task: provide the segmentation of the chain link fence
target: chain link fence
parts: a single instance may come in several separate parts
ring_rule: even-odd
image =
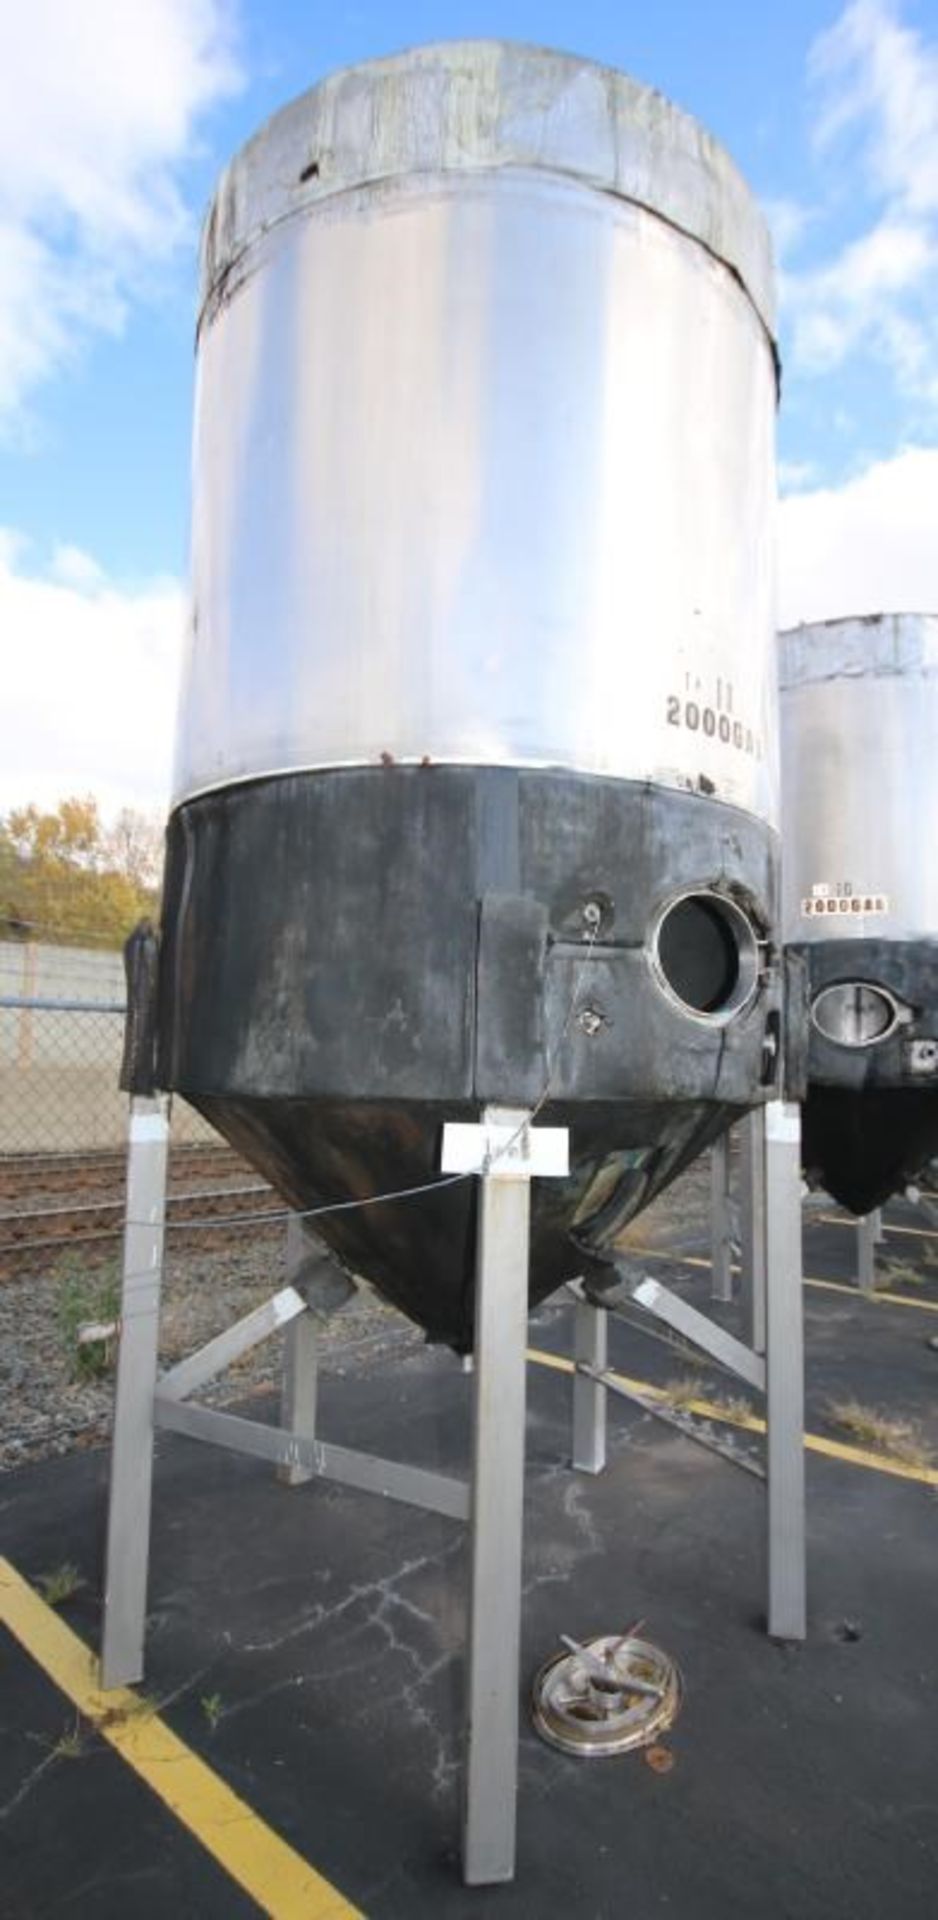
[[[129,1101],[118,1085],[123,1039],[125,988],[122,954],[111,950],[59,946],[33,941],[0,941],[0,1158],[53,1154],[80,1155],[125,1149]],[[218,1134],[180,1099],[173,1102],[173,1141],[178,1145],[218,1145]]]

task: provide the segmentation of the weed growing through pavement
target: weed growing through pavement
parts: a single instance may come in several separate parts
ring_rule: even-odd
[[[81,1714],[76,1711],[72,1724],[65,1727],[57,1739],[44,1734],[27,1732],[26,1737],[45,1750],[46,1756],[39,1771],[45,1771],[53,1761],[64,1759],[77,1759],[85,1752],[88,1729],[83,1724]]]
[[[756,1417],[756,1412],[749,1400],[743,1395],[709,1395],[710,1405],[714,1413],[719,1415],[732,1422],[747,1421]]]
[[[855,1399],[828,1402],[825,1412],[829,1424],[842,1430],[862,1445],[910,1466],[927,1467],[932,1464],[932,1451],[913,1421],[907,1418],[887,1415],[865,1406]]]
[[[756,1413],[750,1402],[743,1396],[723,1395],[718,1392],[698,1373],[676,1377],[666,1382],[662,1390],[663,1397],[671,1408],[678,1411],[693,1409],[696,1402],[706,1402],[708,1412],[732,1422],[752,1419]]]
[[[76,1759],[81,1757],[85,1746],[85,1737],[80,1718],[77,1713],[72,1727],[65,1730],[51,1748],[52,1757],[58,1759]]]
[[[707,1388],[707,1384],[700,1374],[688,1374],[672,1378],[665,1382],[662,1388],[662,1396],[674,1410],[686,1409],[701,1399],[710,1397]]]
[[[214,1731],[222,1718],[223,1710],[223,1703],[220,1694],[215,1693],[201,1697],[201,1704],[202,1710],[211,1730]]]
[[[71,1597],[87,1583],[73,1563],[66,1561],[49,1571],[38,1576],[36,1582],[37,1589],[45,1602],[51,1607],[59,1606]]]
[[[927,1283],[927,1275],[918,1268],[909,1263],[898,1261],[892,1261],[886,1263],[877,1269],[875,1280],[876,1290],[884,1289],[888,1290],[895,1286],[904,1286],[921,1287]]]

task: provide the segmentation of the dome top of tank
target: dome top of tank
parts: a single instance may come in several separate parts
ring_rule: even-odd
[[[938,675],[938,613],[878,613],[803,623],[779,633],[779,675],[782,690],[837,679],[876,678],[914,674]]]
[[[764,216],[729,156],[693,117],[625,74],[574,55],[497,40],[465,40],[426,45],[335,72],[277,112],[227,165],[208,213],[202,240],[200,315],[212,310],[244,253],[271,228],[333,195],[409,174],[429,175],[516,168],[547,172],[615,195],[659,215],[705,247],[738,277],[770,335],[774,337],[775,315],[771,244]]]

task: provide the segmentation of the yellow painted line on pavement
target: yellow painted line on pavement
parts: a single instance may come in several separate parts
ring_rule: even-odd
[[[854,1285],[804,1275],[803,1286],[843,1293],[863,1304],[876,1304],[901,1307],[938,1313],[938,1301],[921,1299],[899,1295],[885,1289],[875,1288],[872,1293],[864,1292]],[[678,1253],[664,1249],[633,1247],[627,1245],[622,1248],[623,1253],[640,1258],[650,1258],[664,1260],[676,1265],[682,1265],[710,1270],[712,1263],[708,1258]],[[741,1270],[739,1264],[733,1261],[731,1271],[738,1274]]]
[[[806,1278],[803,1284],[819,1289],[844,1293],[855,1297],[864,1303],[880,1304],[914,1309],[920,1311],[938,1312],[938,1302],[907,1296],[897,1295],[885,1289],[876,1288],[870,1293],[866,1293],[856,1286],[818,1278]]]
[[[100,1690],[96,1656],[29,1585],[10,1562],[0,1556],[0,1621],[61,1691],[226,1872],[272,1920],[363,1920],[357,1909],[267,1825],[248,1804],[221,1780],[168,1726],[141,1696],[126,1688]]]
[[[938,1230],[929,1228],[897,1223],[883,1223],[882,1232],[886,1234],[910,1236],[927,1239],[938,1239]],[[859,1223],[853,1216],[818,1214],[813,1217],[815,1223],[855,1229]],[[807,1224],[811,1224],[810,1215]]]
[[[892,1457],[806,1432],[804,1439],[805,1450],[873,1471],[938,1487],[938,1469],[911,1465]],[[681,1404],[680,1411],[762,1435],[766,1433],[766,1420],[754,1415],[747,1416],[730,1411],[724,1406],[702,1398]],[[623,1375],[610,1369],[609,1378],[629,1391],[654,1402],[669,1402],[670,1394],[648,1382]],[[538,1349],[528,1349],[528,1359],[537,1364],[570,1374],[575,1370],[573,1360]]]

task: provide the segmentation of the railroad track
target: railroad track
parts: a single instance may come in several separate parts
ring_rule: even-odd
[[[108,1257],[118,1249],[123,1231],[125,1156],[94,1156],[69,1168],[60,1162],[6,1163],[0,1167],[0,1198],[5,1204],[0,1211],[0,1281],[44,1273],[69,1250],[90,1261]],[[171,1248],[218,1247],[244,1232],[269,1233],[282,1226],[282,1203],[268,1184],[262,1182],[229,1149],[176,1149],[171,1156],[167,1216]],[[254,1217],[269,1212],[274,1216],[269,1226]],[[238,1225],[242,1216],[250,1217],[250,1227]],[[192,1179],[209,1181],[193,1188]]]
[[[84,1154],[25,1154],[0,1158],[0,1202],[31,1206],[39,1200],[63,1195],[77,1199],[92,1194],[117,1197],[123,1192],[126,1170],[126,1150]],[[170,1180],[182,1183],[192,1179],[220,1180],[234,1174],[246,1175],[247,1169],[244,1162],[225,1145],[173,1145],[170,1154]]]

